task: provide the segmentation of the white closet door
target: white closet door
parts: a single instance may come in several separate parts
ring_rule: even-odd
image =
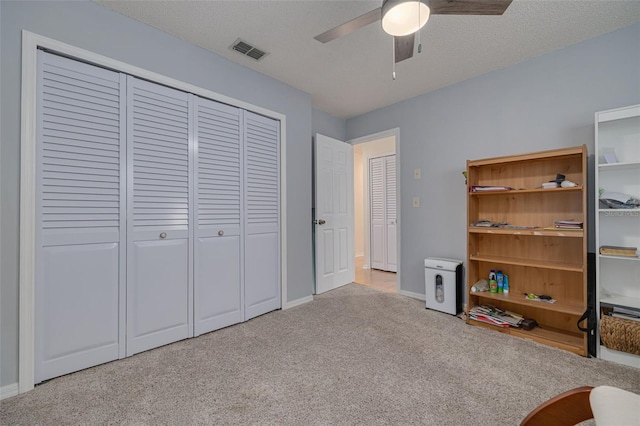
[[[385,210],[385,203],[384,160],[381,156],[377,158],[371,158],[369,162],[370,190],[370,202],[371,232],[370,236],[371,246],[371,267],[375,269],[385,269],[385,264],[386,240],[385,235],[386,231]]]
[[[385,157],[385,172],[384,176],[385,180],[385,235],[386,239],[385,250],[385,270],[395,272],[397,271],[396,231],[397,223],[396,205],[397,201],[396,192],[396,159],[395,155]]]
[[[124,134],[124,77],[117,73],[39,51],[37,70],[37,154],[35,320],[35,381],[38,382],[115,359],[124,355],[124,313],[118,311],[119,304],[124,298],[124,252],[120,243],[124,240],[124,175],[125,171]]]
[[[189,282],[190,234],[190,152],[189,141],[190,127],[189,94],[127,76],[127,150],[131,172],[128,178],[128,202],[127,307],[127,356],[189,337],[192,333],[190,310],[191,297]]]
[[[280,122],[249,112],[244,112],[245,160],[244,180],[245,188],[244,206],[245,210],[245,251],[244,274],[245,320],[249,319],[281,307],[280,293],[279,188],[279,156]]]
[[[396,224],[397,220],[396,209],[396,163],[395,154],[382,157],[370,158],[370,192],[371,214],[371,268],[395,272],[397,268],[396,241]]]
[[[242,248],[241,230],[242,170],[242,110],[209,100],[196,98],[196,170],[195,174],[196,200],[194,282],[195,336],[243,321],[243,306],[241,280]]]

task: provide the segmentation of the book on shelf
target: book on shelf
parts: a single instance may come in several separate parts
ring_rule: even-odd
[[[506,191],[512,190],[516,189],[511,187],[505,186],[493,186],[477,185],[474,185],[470,186],[470,192],[480,192],[501,191]]]
[[[554,222],[554,227],[558,229],[582,229],[583,227],[583,222],[579,221],[569,220],[560,220]]]
[[[637,257],[637,247],[632,247],[610,246],[605,245],[600,247],[599,252],[600,254],[605,255],[621,256],[630,257]]]
[[[504,229],[524,230],[531,229],[538,229],[538,226],[520,225],[513,225],[506,222],[495,222],[485,219],[481,219],[477,221],[470,224],[471,227],[499,228]]]

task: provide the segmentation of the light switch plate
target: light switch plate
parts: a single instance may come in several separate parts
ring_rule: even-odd
[[[413,197],[413,207],[415,208],[420,207],[420,201],[419,197]]]
[[[419,168],[415,169],[414,170],[414,179],[421,179],[421,169]]]

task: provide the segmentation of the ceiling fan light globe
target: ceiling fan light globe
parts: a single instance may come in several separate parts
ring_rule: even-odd
[[[417,31],[425,25],[429,18],[430,14],[430,9],[427,4],[420,0],[385,0],[382,6],[382,26],[384,31],[393,36],[403,36],[411,34]]]

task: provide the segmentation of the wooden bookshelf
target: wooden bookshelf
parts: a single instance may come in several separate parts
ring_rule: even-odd
[[[519,328],[503,328],[468,319],[467,323],[529,339],[587,356],[587,335],[578,329],[577,322],[587,306],[587,245],[586,216],[587,153],[586,146],[577,147],[526,154],[485,159],[467,162],[467,181],[469,190],[474,186],[500,186],[518,188],[513,190],[469,192],[468,198],[467,313],[474,306],[489,304],[536,320],[539,326],[528,332]],[[490,269],[500,270],[509,277],[509,293],[470,292],[471,287],[480,279],[488,279]],[[577,183],[576,187],[542,189],[541,184],[555,179],[557,174],[563,174],[567,180]],[[560,220],[572,220],[583,222],[583,229],[553,229],[553,223]],[[508,223],[506,227],[492,228],[474,227],[470,225],[482,219]],[[553,304],[525,299],[524,293],[545,294],[557,300]]]

